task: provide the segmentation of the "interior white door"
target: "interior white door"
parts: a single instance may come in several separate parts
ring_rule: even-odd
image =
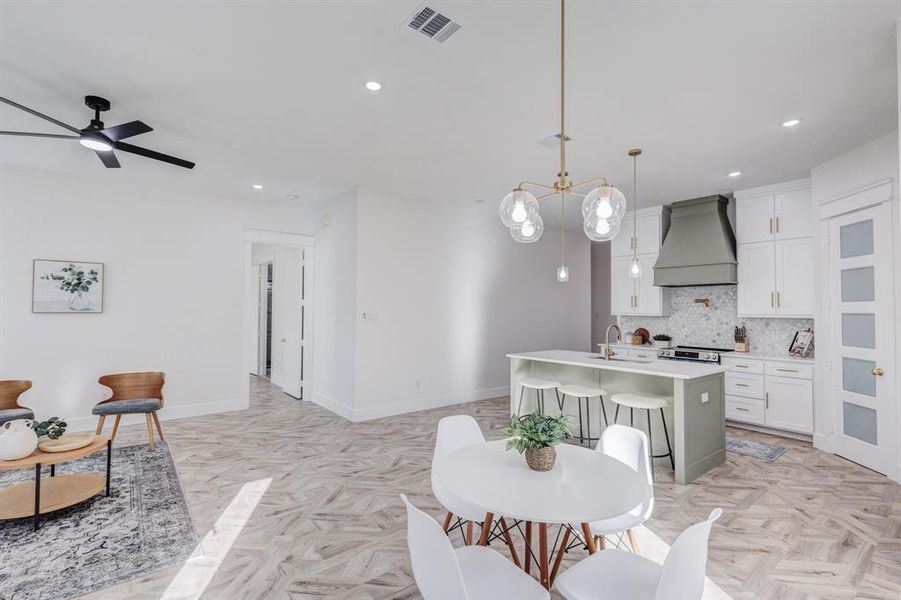
[[[737,307],[738,315],[754,317],[776,315],[775,284],[775,247],[773,242],[766,241],[757,243],[743,244],[738,244],[737,249],[738,272]]]
[[[302,376],[303,354],[303,282],[304,250],[300,248],[279,248],[278,261],[279,271],[276,275],[279,292],[281,313],[283,320],[279,327],[280,333],[279,342],[281,347],[279,384],[284,392],[297,398],[301,398],[303,386]]]
[[[634,280],[629,275],[629,270],[631,263],[631,256],[624,257],[612,257],[611,262],[611,315],[623,315],[632,314],[634,310],[635,285]]]
[[[772,240],[774,233],[774,195],[765,195],[746,198],[736,200],[736,220],[738,232],[737,241],[741,244]]]
[[[894,281],[891,232],[891,209],[887,203],[833,218],[829,223],[829,294],[828,315],[831,338],[831,391],[836,425],[835,438],[836,453],[881,473],[886,473],[890,467],[896,440],[896,420],[893,367],[895,354],[893,300]]]
[[[775,242],[776,298],[777,313],[781,316],[813,317],[814,312],[814,304],[815,300],[814,291],[814,239],[809,237]]]

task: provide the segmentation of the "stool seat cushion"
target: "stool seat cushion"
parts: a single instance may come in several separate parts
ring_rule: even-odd
[[[136,399],[119,400],[97,404],[92,410],[92,414],[101,416],[110,415],[132,414],[153,412],[161,409],[161,400],[156,398],[140,398]]]
[[[559,391],[563,394],[568,396],[572,396],[580,398],[591,398],[608,395],[608,392],[602,388],[587,386],[576,384],[566,384],[560,387]]]
[[[22,419],[34,420],[34,414],[30,409],[24,408],[12,408],[10,409],[0,410],[0,426],[7,422]]]
[[[541,379],[539,378],[527,377],[520,381],[520,385],[523,387],[533,389],[538,389],[542,390],[558,388],[562,385],[557,381]]]
[[[669,399],[662,397],[648,396],[629,393],[618,393],[611,396],[611,401],[617,404],[631,408],[651,410],[664,408],[669,405]]]

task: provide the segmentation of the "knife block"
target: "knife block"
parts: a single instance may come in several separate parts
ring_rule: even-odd
[[[749,352],[749,339],[747,336],[743,341],[739,342],[735,342],[734,350],[737,352]]]

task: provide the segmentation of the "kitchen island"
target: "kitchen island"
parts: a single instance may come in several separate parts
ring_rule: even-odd
[[[670,398],[670,406],[664,412],[673,447],[676,483],[689,483],[725,461],[725,402],[724,369],[721,365],[667,360],[644,361],[613,358],[607,361],[601,354],[562,350],[548,350],[535,352],[507,354],[511,362],[510,403],[511,415],[515,413],[520,400],[520,381],[529,376],[557,381],[563,384],[576,384],[603,388],[609,393],[604,399],[606,413],[612,424],[615,407],[609,399],[612,394],[626,392]],[[663,427],[658,413],[651,415],[651,426],[657,454],[663,453]],[[594,433],[602,430],[602,420],[597,407],[598,399],[592,399],[591,426]],[[523,414],[537,410],[536,394],[527,389],[523,399]],[[579,402],[574,398],[566,397],[564,412],[575,417],[579,416]],[[545,412],[556,411],[556,398],[550,392],[545,399]],[[647,429],[645,411],[639,411],[641,419],[636,419],[634,426]],[[629,410],[620,410],[619,423],[630,424]]]

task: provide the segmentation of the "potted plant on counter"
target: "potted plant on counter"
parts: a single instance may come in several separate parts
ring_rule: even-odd
[[[520,417],[515,414],[511,419],[510,424],[503,432],[508,438],[506,446],[507,450],[515,449],[525,456],[529,468],[536,471],[548,471],[553,468],[556,458],[555,446],[572,433],[573,425],[569,417],[562,414],[556,417],[534,413]]]
[[[666,334],[657,334],[653,336],[654,345],[658,348],[670,348],[672,337]]]

